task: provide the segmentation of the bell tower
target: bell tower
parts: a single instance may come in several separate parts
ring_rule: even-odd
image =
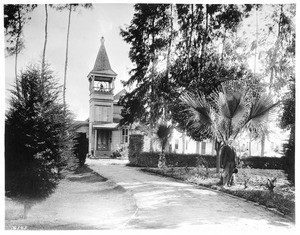
[[[100,49],[99,49],[95,63],[93,68],[87,77],[89,82],[89,92],[90,90],[89,99],[89,153],[95,156],[105,155],[109,155],[111,143],[112,134],[113,114],[114,88],[114,82],[117,75],[111,68],[104,44],[104,37],[102,37],[100,41],[101,41]]]

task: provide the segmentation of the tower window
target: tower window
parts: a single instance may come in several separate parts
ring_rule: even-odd
[[[102,106],[96,105],[95,108],[95,121],[97,121],[110,122],[111,120],[111,107],[107,106]]]
[[[111,89],[110,90],[110,86],[109,82],[101,81],[94,81],[94,90],[96,91],[105,92],[109,92]]]
[[[128,143],[128,130],[129,129],[126,128],[122,129],[122,143]]]

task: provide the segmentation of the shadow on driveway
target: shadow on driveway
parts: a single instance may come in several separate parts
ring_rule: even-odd
[[[106,180],[108,179],[104,177],[95,172],[88,167],[89,166],[83,165],[85,166],[79,167],[77,168],[72,175],[68,176],[67,179],[68,180],[72,182],[93,183],[96,183],[108,181]]]

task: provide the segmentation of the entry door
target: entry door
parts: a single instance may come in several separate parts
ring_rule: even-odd
[[[110,131],[106,130],[100,130],[96,131],[98,132],[98,142],[97,147],[98,145],[98,150],[103,151],[110,151]]]

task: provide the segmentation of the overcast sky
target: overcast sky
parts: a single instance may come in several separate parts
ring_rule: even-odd
[[[109,4],[99,3],[104,1],[85,1],[88,2],[93,2],[93,10],[81,9],[80,11],[72,13],[70,33],[66,99],[69,106],[76,116],[76,120],[87,120],[89,113],[89,95],[87,75],[93,67],[100,45],[100,37],[105,36],[105,45],[112,69],[118,74],[115,86],[115,94],[122,89],[121,80],[126,80],[130,77],[128,73],[132,67],[132,65],[128,57],[130,45],[124,42],[120,34],[120,27],[125,28],[130,22],[133,16],[133,2],[130,0],[131,4],[127,3],[122,4],[118,3]],[[60,12],[49,8],[48,31],[48,41],[46,54],[46,58],[52,69],[56,74],[62,84],[63,80],[68,12],[64,11]],[[44,34],[45,12],[44,5],[39,5],[31,14],[31,20],[25,25],[24,30],[25,48],[19,56],[18,63],[18,71],[25,69],[27,65],[40,61],[42,53],[44,40]],[[5,70],[5,103],[7,106],[10,93],[8,90],[14,82],[14,56],[5,58],[4,68]],[[21,0],[5,0],[5,3],[28,3]],[[281,0],[266,1],[262,0],[261,3],[273,3],[286,2]],[[42,0],[38,3],[50,3],[50,1],[44,1]],[[53,1],[52,2],[66,2],[65,0]],[[208,2],[199,0],[195,1],[190,2]],[[36,1],[27,0],[31,3],[36,3]],[[245,3],[254,3],[249,0]],[[141,0],[141,2],[154,2]]]
[[[126,80],[130,77],[128,73],[132,65],[128,57],[129,48],[129,44],[125,43],[120,35],[120,29],[129,24],[133,16],[133,4],[93,4],[93,10],[83,9],[72,13],[69,44],[69,55],[67,79],[66,101],[78,120],[84,120],[88,118],[89,112],[89,95],[87,75],[93,68],[98,51],[100,47],[100,39],[103,35],[105,39],[105,45],[112,69],[118,74],[115,85],[115,94],[123,88],[121,84],[120,80]],[[48,10],[48,38],[46,54],[46,58],[52,69],[58,77],[61,84],[63,83],[66,39],[68,12],[64,11],[60,12],[50,8]],[[39,5],[31,14],[31,20],[25,25],[24,30],[25,48],[19,56],[18,63],[18,71],[25,69],[27,65],[41,61],[44,39],[45,10],[44,5]],[[15,79],[14,70],[14,56],[5,58],[5,91],[6,104],[8,104],[9,90]]]

